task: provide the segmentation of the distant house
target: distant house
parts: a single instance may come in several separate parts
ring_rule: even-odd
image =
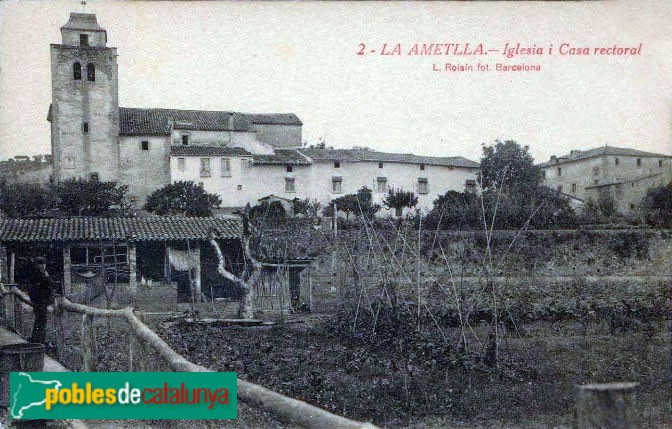
[[[605,146],[583,151],[575,149],[565,156],[552,156],[549,161],[539,164],[543,171],[546,185],[558,191],[583,201],[589,200],[598,201],[600,197],[609,197],[613,198],[620,212],[625,213],[638,210],[641,202],[648,189],[669,183],[672,179],[672,156],[619,147]]]
[[[43,185],[49,183],[53,172],[53,158],[49,155],[36,155],[31,158],[27,156],[17,156],[12,159],[0,162],[0,179],[8,183],[27,183]]]

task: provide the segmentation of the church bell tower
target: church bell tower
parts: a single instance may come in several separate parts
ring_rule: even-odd
[[[107,47],[107,32],[97,24],[96,14],[71,13],[69,21],[61,28],[62,44],[51,44],[52,102],[48,118],[51,123],[51,140],[54,159],[54,180],[59,181],[71,178],[81,178],[89,180],[117,181],[119,177],[119,122],[117,48]]]

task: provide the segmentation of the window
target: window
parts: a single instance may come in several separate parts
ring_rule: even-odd
[[[295,191],[295,178],[285,178],[285,192],[290,193],[294,193]]]
[[[617,167],[619,164],[619,158],[615,158],[614,162]]]
[[[84,122],[82,128],[84,133],[88,133],[89,131],[89,124],[88,122]]]
[[[381,169],[384,167],[384,163],[383,162],[379,162],[378,164],[378,168]]]
[[[221,177],[230,177],[231,175],[230,160],[229,158],[221,158]]]
[[[200,177],[209,177],[211,176],[210,163],[210,158],[201,158],[200,161]]]
[[[594,185],[598,185],[599,184],[599,180],[595,179],[597,180],[594,180]]]
[[[72,156],[65,156],[63,160],[63,168],[66,169],[74,169],[75,167],[75,158]]]
[[[182,145],[188,145],[189,141],[189,135],[181,135]]]
[[[290,173],[293,172],[293,166],[291,165],[287,165],[286,168],[286,172]]]
[[[243,189],[243,188],[241,184],[238,184],[237,186],[237,190],[240,191]]]
[[[635,209],[635,204],[631,203],[630,204],[630,209],[633,210]]]
[[[637,158],[636,163],[637,167],[641,167],[642,163],[642,162],[641,158]]]
[[[421,194],[428,194],[429,192],[428,178],[418,178],[418,193]]]
[[[546,176],[546,170],[542,170],[542,177],[545,178]]]
[[[76,80],[81,80],[81,65],[79,62],[75,62],[73,65],[73,79]]]
[[[150,150],[149,149],[149,141],[142,141],[141,144],[141,150],[146,151]]]
[[[571,189],[572,193],[576,193],[577,189],[577,187],[576,183],[574,183],[571,185]]]
[[[658,167],[661,168],[663,167],[663,160],[658,160]]]
[[[178,171],[183,172],[185,171],[185,166],[186,162],[185,158],[182,157],[177,159],[177,165]]]
[[[557,191],[558,193],[562,193],[563,191],[563,187],[562,185],[558,185],[557,187]]]
[[[339,161],[335,161],[334,164],[334,168],[340,168],[340,163]]]
[[[559,167],[557,169],[557,175],[560,176],[562,175],[562,169],[563,168]]]
[[[87,80],[92,82],[95,81],[95,66],[93,63],[89,63],[88,65],[87,63]]]
[[[202,182],[198,182],[198,186],[201,188],[205,187],[204,186],[204,183]]]
[[[599,168],[598,166],[594,166],[593,168],[592,166],[592,172],[594,176],[600,175],[599,174]]]
[[[333,178],[332,176],[332,192],[335,193],[342,193],[342,177],[338,176],[334,176]]]
[[[89,45],[88,35],[86,34],[80,34],[80,46],[83,46],[88,47]]]
[[[377,177],[377,192],[380,193],[385,193],[387,190],[387,178],[385,177]]]
[[[420,164],[420,170],[423,171],[425,170],[425,164]]]
[[[99,176],[98,173],[93,172],[95,173],[90,173],[89,177],[91,181],[97,181],[99,180]]]

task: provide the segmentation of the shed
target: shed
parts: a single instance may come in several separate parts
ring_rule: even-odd
[[[204,244],[209,242],[211,232],[215,234],[227,256],[231,271],[235,273],[238,269],[243,227],[239,217],[212,217],[204,218],[147,216],[143,217],[85,217],[54,219],[0,219],[0,243],[9,250],[7,269],[2,274],[3,280],[13,283],[15,258],[25,256],[47,256],[49,272],[56,278],[61,278],[65,295],[100,293],[110,284],[122,284],[131,295],[135,294],[142,279],[153,278],[169,283],[174,271],[185,271],[189,287],[199,302],[204,296],[201,289],[201,254]]]

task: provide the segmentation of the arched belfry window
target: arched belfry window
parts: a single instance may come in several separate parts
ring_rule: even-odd
[[[87,80],[90,81],[95,81],[95,65],[92,63],[88,63],[87,66]]]
[[[76,80],[81,80],[81,65],[79,62],[75,62],[73,66],[73,79]]]

